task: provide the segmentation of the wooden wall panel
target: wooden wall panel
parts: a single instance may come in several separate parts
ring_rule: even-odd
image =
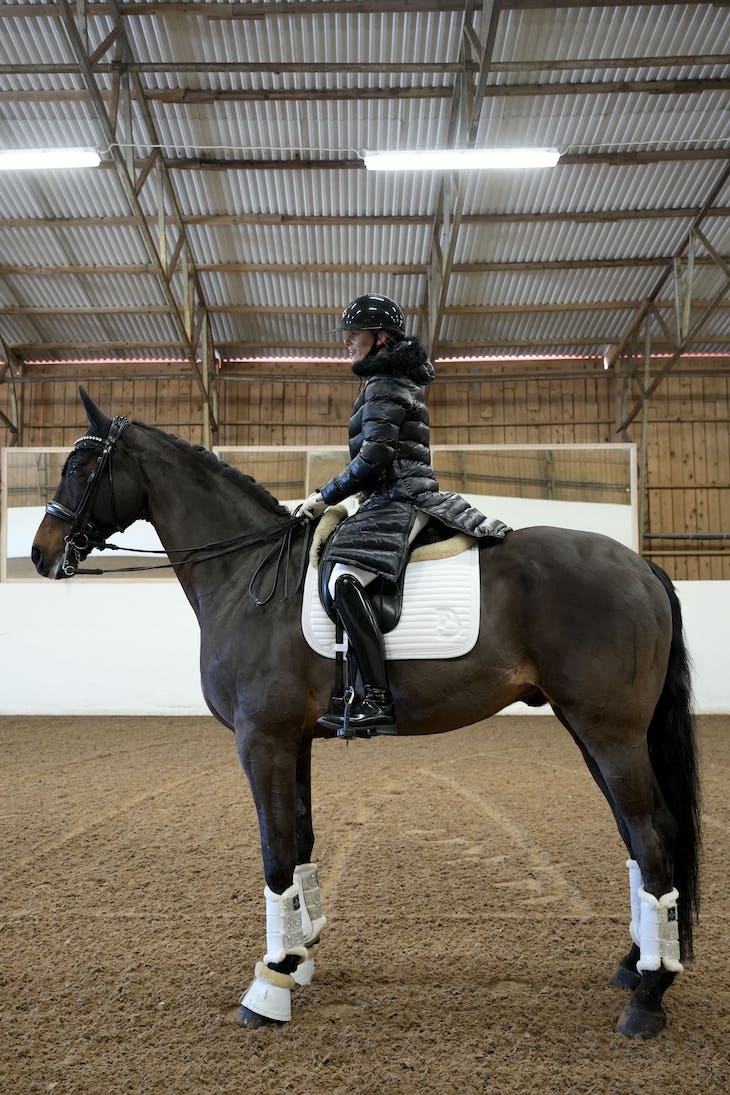
[[[652,397],[648,419],[648,456],[647,479],[649,494],[646,530],[650,536],[674,534],[679,538],[671,540],[649,538],[647,545],[653,558],[676,578],[730,579],[730,541],[716,538],[730,533],[730,449],[728,439],[730,424],[730,379],[719,371],[701,376],[670,375]]]
[[[701,578],[730,579],[730,541],[717,538],[730,532],[730,375],[725,367],[709,361],[677,366],[652,396],[648,412],[645,535],[644,550],[676,579]],[[634,420],[623,439],[617,433],[621,384],[618,377],[587,364],[568,361],[469,365],[465,363],[438,367],[438,380],[427,393],[433,441],[438,444],[594,444],[622,440],[641,441],[641,415]],[[340,365],[332,368],[292,364],[287,379],[271,379],[271,366],[251,366],[246,379],[219,380],[219,445],[345,445],[348,418],[358,385]],[[87,379],[84,385],[107,413],[139,418],[197,443],[203,442],[203,410],[199,391],[192,377],[141,376],[132,378]],[[74,382],[55,380],[51,376],[18,386],[24,402],[23,446],[69,446],[87,427]],[[0,409],[10,417],[8,385],[0,384]],[[11,432],[0,422],[0,443],[11,444]],[[626,400],[629,408],[639,393],[633,385]],[[568,465],[560,467],[562,478],[572,478]],[[671,534],[682,539],[651,539]]]
[[[195,385],[188,380],[141,377],[133,380],[117,379],[83,382],[90,395],[106,413],[112,416],[119,414],[145,421],[197,443],[202,443],[202,404]],[[87,421],[78,394],[78,383],[45,380],[23,385],[26,409],[24,418],[22,446],[44,446],[69,445],[87,429]],[[6,428],[0,435],[3,444],[11,444],[10,432]]]

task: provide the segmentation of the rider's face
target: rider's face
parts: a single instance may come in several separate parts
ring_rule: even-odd
[[[372,330],[352,330],[347,332],[344,341],[345,346],[350,356],[351,364],[356,364],[362,361],[370,351],[380,334]]]

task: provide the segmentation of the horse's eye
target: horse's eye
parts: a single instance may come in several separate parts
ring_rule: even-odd
[[[86,466],[86,459],[84,454],[74,454],[68,458],[66,469],[66,475],[70,478],[77,477],[84,473]]]

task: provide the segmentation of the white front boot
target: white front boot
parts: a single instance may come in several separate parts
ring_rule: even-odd
[[[630,932],[633,943],[640,946],[640,931],[641,901],[639,895],[639,890],[642,886],[642,882],[641,871],[638,863],[634,859],[630,859],[625,862],[629,872],[631,919],[630,928]]]
[[[296,886],[300,896],[302,928],[305,945],[309,949],[318,941],[327,920],[322,911],[321,896],[318,881],[316,863],[296,865],[294,872],[294,886]],[[293,975],[295,983],[300,986],[310,985],[314,974],[314,959],[309,953],[307,958],[299,964]]]
[[[302,926],[302,905],[299,887],[293,884],[280,896],[266,887],[264,891],[266,902],[266,952],[263,959],[264,963],[281,963],[287,955],[295,955],[303,959],[308,956]]]
[[[254,980],[241,1000],[241,1005],[254,1013],[277,1022],[288,1022],[291,1018],[291,988],[296,984],[292,975],[280,973],[269,968],[268,963],[279,964],[289,955],[296,956],[301,963],[307,959],[307,950],[302,929],[302,905],[299,888],[293,884],[281,895],[275,894],[266,886],[264,893],[266,900],[266,952],[262,961],[256,964]]]

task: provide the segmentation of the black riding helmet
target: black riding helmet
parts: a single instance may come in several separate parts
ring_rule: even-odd
[[[340,332],[355,330],[383,330],[399,339],[405,338],[405,318],[402,310],[396,302],[383,295],[371,293],[360,296],[352,301],[345,309],[335,331]]]

